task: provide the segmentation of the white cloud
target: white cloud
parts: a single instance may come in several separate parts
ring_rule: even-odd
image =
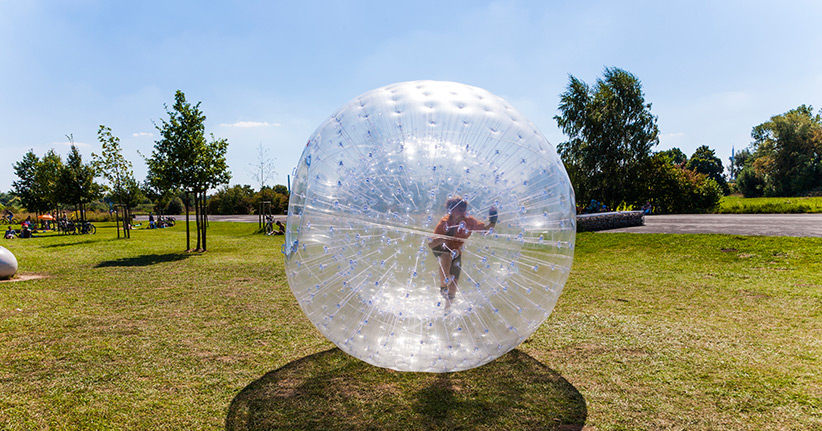
[[[259,122],[249,121],[238,121],[238,122],[227,124],[229,123],[223,123],[218,126],[222,127],[250,128],[265,127],[279,127],[280,123]]]
[[[136,132],[131,135],[134,137],[153,137],[154,135],[153,133],[147,132]]]

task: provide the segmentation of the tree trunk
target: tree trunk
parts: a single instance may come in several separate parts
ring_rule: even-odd
[[[195,191],[194,198],[195,211],[195,215],[197,234],[197,244],[196,251],[201,251],[201,223],[200,216],[201,212],[200,207],[200,198],[199,191]]]
[[[131,214],[130,209],[127,204],[124,208],[124,212],[126,219],[128,222],[124,224],[124,237],[128,239],[130,239],[130,234],[132,217]]]
[[[207,220],[207,211],[206,198],[206,194],[207,193],[203,192],[202,197],[202,216],[203,220],[202,233],[203,242],[202,240],[203,251],[206,251],[207,247],[206,244]]]
[[[190,244],[190,239],[189,216],[189,193],[187,190],[185,193],[185,199],[186,223],[186,251],[191,251]]]

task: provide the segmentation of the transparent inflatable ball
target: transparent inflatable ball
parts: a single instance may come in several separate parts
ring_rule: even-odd
[[[294,173],[283,253],[289,284],[302,310],[319,331],[342,350],[373,365],[404,371],[449,372],[480,366],[508,352],[532,334],[548,318],[566,282],[572,264],[576,226],[574,193],[567,174],[554,148],[529,120],[503,99],[477,87],[451,82],[420,81],[394,84],[368,92],[350,101],[322,123],[308,140]]]

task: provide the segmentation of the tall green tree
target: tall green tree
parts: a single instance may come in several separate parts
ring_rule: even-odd
[[[204,243],[207,227],[205,205],[205,193],[211,188],[227,182],[230,177],[225,159],[228,143],[225,139],[217,139],[207,142],[205,136],[205,116],[199,108],[200,102],[194,105],[186,101],[185,94],[179,90],[175,93],[175,102],[171,109],[165,106],[169,118],[156,127],[162,137],[155,144],[151,157],[146,160],[149,172],[149,182],[158,188],[166,190],[178,188],[186,194],[186,249],[191,250],[189,213],[190,196],[194,198],[198,242],[196,250],[203,252],[206,248]]]
[[[22,205],[29,211],[40,213],[47,212],[58,208],[61,196],[58,187],[63,166],[60,156],[51,149],[41,159],[31,150],[24,155],[23,159],[12,166],[19,180],[12,182],[13,192],[19,198]]]
[[[657,118],[650,113],[651,104],[646,102],[639,79],[627,71],[617,68],[606,68],[602,76],[592,87],[570,74],[569,84],[565,92],[561,94],[559,108],[560,114],[554,117],[559,127],[570,139],[558,145],[558,151],[567,169],[579,201],[584,202],[594,198],[613,208],[621,204],[640,205],[650,192],[644,178],[651,168],[651,149],[658,144]]]
[[[715,151],[711,149],[706,145],[702,145],[696,149],[694,153],[687,162],[686,167],[695,172],[704,174],[715,181],[725,193],[729,193],[727,182],[724,176],[724,167],[720,158],[715,155]]]
[[[796,196],[805,194],[810,191],[822,188],[822,117],[818,114],[814,114],[812,106],[802,105],[783,114],[774,116],[768,121],[754,127],[751,134],[753,140],[751,144],[752,158],[743,170],[752,169],[744,176],[755,177],[762,185],[762,193],[767,196]]]
[[[45,212],[53,210],[58,210],[62,202],[59,184],[64,167],[62,159],[53,149],[49,149],[38,164],[35,182],[37,193],[41,198],[44,204],[41,212]]]
[[[12,190],[15,195],[19,197],[22,205],[31,211],[36,211],[43,207],[44,203],[41,196],[39,195],[36,180],[37,171],[40,160],[32,149],[27,152],[22,159],[13,165],[14,172],[18,179],[12,183]]]
[[[57,188],[62,202],[74,205],[78,211],[82,220],[85,220],[86,205],[102,196],[102,187],[94,181],[97,175],[97,171],[92,163],[83,163],[81,154],[73,143],[60,174],[60,181]]]

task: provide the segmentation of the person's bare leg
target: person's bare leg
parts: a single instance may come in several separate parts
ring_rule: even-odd
[[[457,285],[458,279],[454,278],[453,277],[447,285],[448,289],[448,294],[449,298],[454,298],[457,290]]]
[[[439,257],[439,263],[440,269],[439,273],[440,277],[440,287],[448,287],[449,282],[451,277],[450,270],[453,259],[449,253],[442,253]]]

